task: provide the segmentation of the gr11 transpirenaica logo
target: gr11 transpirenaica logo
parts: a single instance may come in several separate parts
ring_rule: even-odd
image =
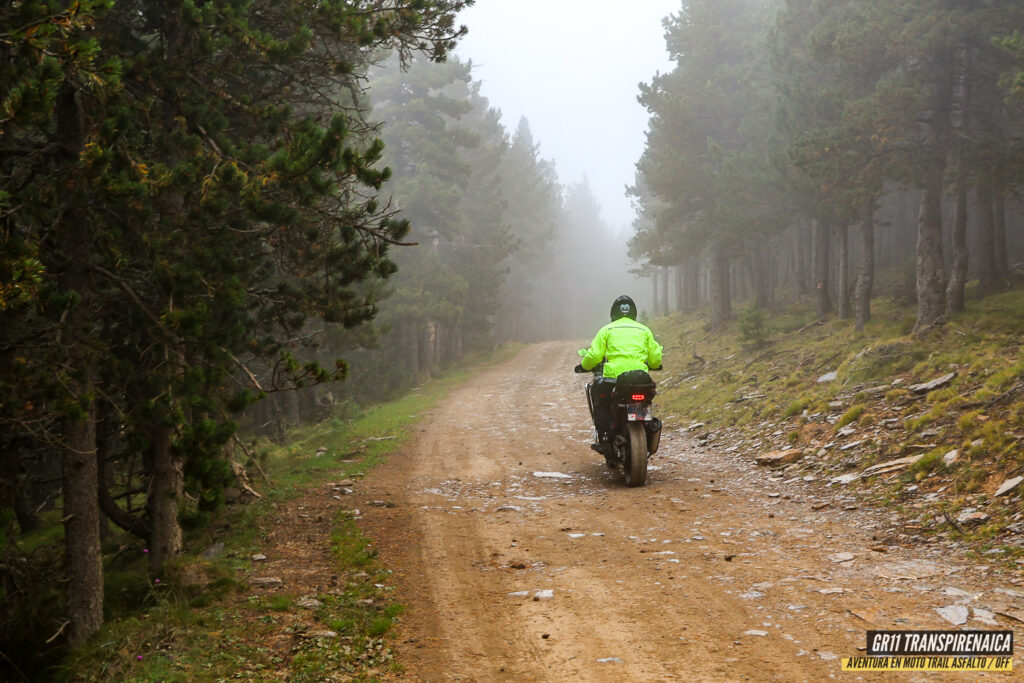
[[[1013,656],[1013,632],[1009,630],[1005,631],[944,631],[940,630],[924,631],[896,631],[868,630],[867,635],[867,654],[887,656]]]

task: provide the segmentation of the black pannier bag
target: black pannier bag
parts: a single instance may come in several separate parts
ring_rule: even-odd
[[[635,370],[622,373],[616,379],[616,387],[620,392],[631,391],[642,392],[646,394],[649,401],[654,397],[656,384],[648,373],[642,370]]]

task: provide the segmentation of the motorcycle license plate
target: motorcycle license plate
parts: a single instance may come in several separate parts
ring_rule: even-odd
[[[649,406],[642,403],[631,403],[626,405],[626,409],[627,421],[649,421],[653,419]]]

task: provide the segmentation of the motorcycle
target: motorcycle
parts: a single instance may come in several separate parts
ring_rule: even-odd
[[[607,397],[606,391],[610,392],[609,403],[611,415],[611,429],[607,435],[598,434],[599,442],[607,442],[606,463],[610,468],[621,469],[627,486],[632,487],[642,486],[646,483],[648,458],[656,453],[660,444],[661,422],[652,412],[652,403],[656,393],[656,383],[646,371],[638,370],[624,373],[613,379],[604,379],[602,363],[591,371],[595,378],[593,383],[587,385],[586,394],[591,417],[595,417],[595,400]],[[588,372],[578,365],[575,372]]]

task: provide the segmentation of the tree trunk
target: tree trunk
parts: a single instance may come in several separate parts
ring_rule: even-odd
[[[1000,184],[996,183],[993,189],[994,247],[994,260],[996,277],[1002,284],[1009,278],[1008,253],[1006,226],[1005,188]]]
[[[443,367],[448,359],[445,354],[446,330],[442,323],[437,323],[434,327],[434,335],[435,339],[434,344],[433,367],[437,368]]]
[[[823,321],[831,308],[831,302],[828,289],[829,275],[829,231],[820,220],[814,219],[812,229],[813,259],[813,279],[815,291],[815,303],[818,320]]]
[[[989,178],[984,178],[979,185],[976,198],[977,210],[978,252],[976,261],[980,289],[986,293],[996,289],[997,279],[995,259],[994,210],[994,204],[993,181]]]
[[[790,287],[795,293],[798,289],[797,284],[798,257],[796,244],[790,239],[790,235],[786,235],[787,238],[785,251],[787,255],[785,267],[785,271],[783,274],[783,285]],[[796,231],[791,230],[791,233]]]
[[[274,440],[278,442],[283,442],[287,433],[287,421],[283,394],[273,394],[270,398],[270,404],[272,407],[272,415],[268,423]]]
[[[813,237],[814,227],[803,226],[799,227],[794,233],[796,264],[796,287],[799,294],[811,294],[812,269]]]
[[[790,246],[787,239],[782,247],[781,276],[781,284],[784,286],[790,285],[795,282],[795,258],[794,251]]]
[[[956,194],[951,241],[951,269],[946,291],[946,307],[948,313],[957,313],[964,310],[964,291],[967,279],[969,263],[969,252],[967,242],[968,205],[968,175],[966,165],[963,133],[957,135],[956,150]],[[951,106],[952,111],[951,122],[952,127],[959,132],[970,130],[971,109],[972,65],[972,51],[962,45],[957,51]]]
[[[709,282],[710,278],[709,266],[706,258],[698,257],[697,261],[698,281],[698,307],[702,307],[710,301],[710,293],[709,295],[710,286]]]
[[[837,313],[840,320],[847,320],[850,316],[849,261],[848,246],[848,226],[844,223],[836,226],[838,268],[837,269]]]
[[[700,260],[694,257],[690,257],[685,260],[683,266],[686,274],[684,285],[685,295],[684,299],[685,303],[685,310],[691,311],[697,309],[700,305]]]
[[[951,116],[953,86],[952,49],[942,49],[934,57],[931,71],[935,76],[929,110],[930,119],[925,144],[930,158],[923,179],[923,193],[918,222],[916,253],[916,289],[918,309],[914,334],[926,331],[939,321],[945,309],[945,271],[942,240],[942,194]]]
[[[151,449],[153,458],[153,469],[148,504],[152,536],[149,551],[149,562],[150,572],[155,575],[182,550],[182,532],[178,516],[178,508],[183,492],[183,463],[174,455],[172,447],[172,430],[166,426],[159,426],[153,429]]]
[[[103,624],[103,604],[104,594],[102,556],[100,537],[100,511],[96,493],[98,480],[96,452],[95,414],[93,406],[89,406],[81,419],[68,421],[65,428],[66,449],[63,460],[63,489],[67,582],[67,617],[69,621],[69,643],[74,646],[85,643]]]
[[[404,349],[410,376],[414,381],[419,381],[421,374],[419,359],[420,354],[419,349],[418,323],[414,322],[410,322],[403,326],[404,334]]]
[[[417,346],[420,354],[418,361],[423,379],[429,379],[431,376],[431,366],[430,359],[432,355],[432,351],[430,345],[430,327],[432,323],[428,321],[418,328],[417,332],[419,339]]]
[[[712,330],[717,332],[722,329],[724,323],[731,318],[730,267],[730,261],[724,243],[716,241],[713,245],[710,267],[711,324]]]
[[[662,298],[661,315],[667,315],[671,312],[669,290],[669,270],[667,267],[661,269],[662,291]]]
[[[770,306],[771,302],[771,283],[770,272],[772,256],[766,247],[763,247],[752,254],[752,259],[755,293],[755,299],[757,308],[764,310]]]
[[[678,265],[673,269],[674,279],[675,301],[676,302],[675,311],[681,311],[684,309],[683,302],[683,269],[682,265]]]
[[[874,227],[874,206],[872,201],[868,207],[860,227],[862,258],[856,286],[855,301],[855,327],[859,332],[871,317],[870,306],[872,294],[875,264],[874,251],[875,232]]]
[[[688,281],[689,271],[687,261],[685,259],[678,264],[676,269],[677,281],[676,293],[677,297],[677,310],[683,312],[688,310],[687,300],[690,295],[688,291]]]
[[[81,415],[68,415],[62,421],[64,444],[62,456],[63,520],[65,534],[66,612],[69,623],[68,642],[73,646],[83,644],[102,626],[104,592],[99,505],[97,496],[96,433],[95,399],[93,395],[94,363],[89,339],[85,338],[93,313],[90,309],[93,290],[88,271],[77,255],[86,252],[91,236],[84,230],[80,207],[71,203],[61,226],[66,241],[64,245],[72,260],[60,277],[60,290],[78,293],[79,301],[66,311],[59,339],[65,350],[64,364],[69,370],[65,382],[70,398],[81,411]],[[84,146],[84,123],[75,88],[66,82],[59,91],[55,104],[56,140],[70,153],[77,155]]]
[[[951,243],[951,256],[952,260],[949,280],[946,291],[946,308],[949,313],[958,313],[964,310],[965,287],[967,279],[969,263],[969,252],[967,243],[968,199],[968,192],[965,174],[962,166],[964,162],[961,152],[958,162],[958,174]]]
[[[285,429],[299,425],[301,422],[301,412],[299,404],[299,397],[296,391],[289,391],[282,394],[285,420]]]
[[[735,260],[730,269],[730,293],[737,298],[742,299],[746,298],[747,294],[745,285],[746,279],[746,268],[744,268],[742,257]]]
[[[999,62],[984,54],[978,58],[974,84],[976,104],[972,109],[973,116],[978,122],[974,127],[981,142],[978,149],[979,159],[978,163],[983,169],[978,179],[976,199],[977,206],[975,270],[979,281],[979,288],[983,293],[997,290],[1001,276],[998,263],[995,206],[997,194],[1001,194],[999,186],[1003,180],[1003,174],[998,167],[998,158],[1002,152],[998,147],[1006,145],[1009,136],[1003,111],[1005,106],[1003,89],[999,85],[1002,68]]]
[[[0,509],[9,506],[14,512],[21,535],[27,534],[37,528],[40,519],[33,509],[29,497],[33,487],[29,477],[23,474],[22,460],[27,452],[34,445],[31,439],[12,437],[0,448],[0,491],[4,494],[0,499]]]
[[[13,508],[20,533],[24,535],[33,531],[39,526],[39,516],[32,507],[29,497],[29,489],[19,485],[13,493]]]
[[[662,279],[663,269],[659,267],[655,270],[654,281],[654,294],[655,296],[652,317],[661,316],[664,310],[662,297],[663,287]]]
[[[663,279],[664,273],[664,269],[660,267],[656,271],[655,277],[656,285],[656,295],[654,309],[655,315],[659,316],[664,315],[665,310],[664,306],[665,300],[664,283]]]
[[[938,322],[943,313],[945,280],[942,241],[942,226],[941,203],[945,159],[941,157],[932,161],[926,180],[925,192],[922,198],[918,224],[918,234],[916,252],[916,289],[918,309],[914,331],[916,333],[927,330]]]
[[[731,276],[731,293],[736,299],[741,300],[748,299],[747,284],[749,269],[749,262],[745,255],[741,255],[732,261],[730,270]]]
[[[437,323],[431,320],[421,328],[421,367],[424,371],[427,378],[433,378],[436,374],[436,363],[435,365],[437,339],[436,332]]]
[[[148,524],[142,519],[131,514],[120,507],[110,494],[109,489],[107,462],[110,452],[112,426],[109,411],[101,408],[98,413],[96,442],[97,480],[98,487],[97,491],[100,508],[106,517],[120,528],[137,536],[148,543],[151,541],[151,530]]]

